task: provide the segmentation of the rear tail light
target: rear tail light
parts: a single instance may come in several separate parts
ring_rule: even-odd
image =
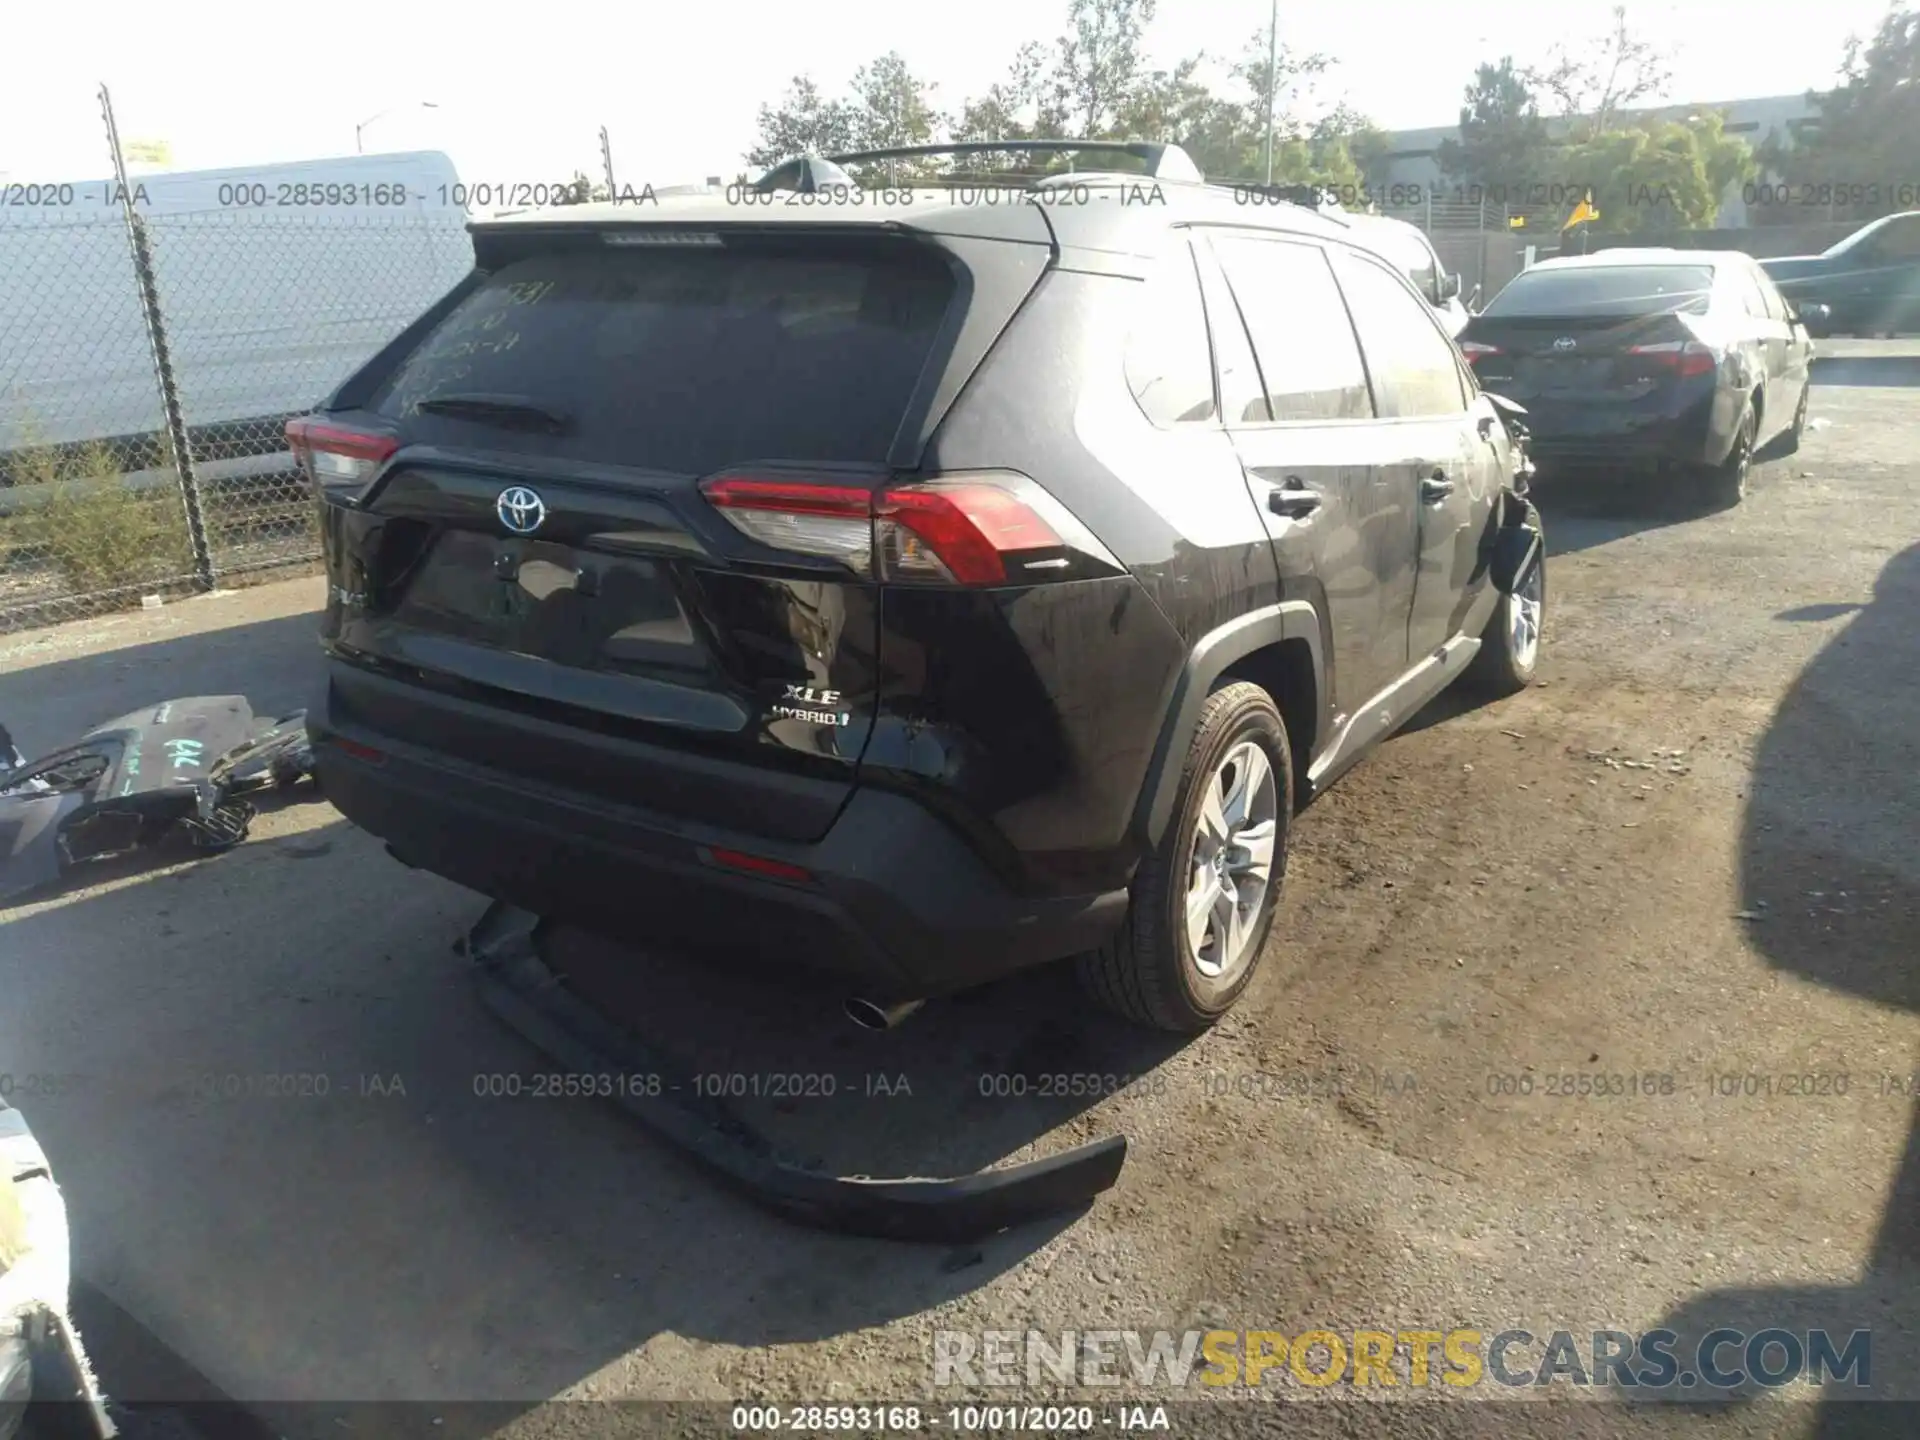
[[[401,447],[396,437],[331,424],[304,417],[288,421],[285,430],[288,446],[321,495],[350,503],[356,502],[384,463]]]
[[[1499,346],[1464,339],[1460,344],[1460,348],[1467,361],[1473,363],[1484,357],[1503,353]]]
[[[838,561],[863,574],[871,571],[873,546],[872,519],[873,492],[869,487],[721,476],[701,483],[706,498],[743,534],[771,548]]]
[[[1717,351],[1699,340],[1663,342],[1630,347],[1627,353],[1646,366],[1661,372],[1683,377],[1710,374],[1717,369],[1720,357]]]
[[[714,477],[701,484],[707,499],[744,535],[775,549],[837,561],[853,572],[888,583],[923,583],[974,586],[1015,585],[1120,572],[1119,562],[1069,511],[1028,477],[1012,472],[969,472],[880,487],[731,476]]]

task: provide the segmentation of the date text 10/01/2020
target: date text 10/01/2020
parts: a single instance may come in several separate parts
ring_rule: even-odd
[[[961,1405],[933,1408],[910,1404],[801,1404],[789,1405],[739,1405],[732,1408],[731,1427],[736,1433],[848,1433],[861,1434],[944,1432],[963,1434],[1029,1433],[1034,1434],[1094,1433],[1103,1430],[1171,1431],[1167,1407],[1153,1404],[1082,1405]]]

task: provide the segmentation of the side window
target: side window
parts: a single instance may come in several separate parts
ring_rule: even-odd
[[[1412,293],[1404,282],[1385,267],[1359,255],[1341,252],[1334,261],[1364,349],[1380,415],[1393,418],[1457,415],[1465,411],[1468,401],[1455,348],[1435,319],[1431,306]]]
[[[1750,317],[1764,319],[1769,315],[1764,293],[1752,273],[1743,268],[1735,268],[1730,278],[1732,293]]]
[[[1756,267],[1749,272],[1753,282],[1760,292],[1767,316],[1771,319],[1784,322],[1787,317],[1786,303],[1771,279],[1761,270]]]
[[[1249,333],[1273,420],[1300,421],[1372,418],[1373,413],[1364,367],[1349,316],[1323,251],[1317,246],[1243,235],[1223,235],[1213,244]]]
[[[1184,236],[1179,236],[1146,280],[1125,354],[1125,370],[1134,398],[1151,421],[1163,427],[1214,420],[1217,414],[1208,327],[1191,250]]]
[[[1193,254],[1198,265],[1218,378],[1219,403],[1224,421],[1229,424],[1266,423],[1272,419],[1240,309],[1223,276],[1216,253],[1209,244],[1195,244]]]

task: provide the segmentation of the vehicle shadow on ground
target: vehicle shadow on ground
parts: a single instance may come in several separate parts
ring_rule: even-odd
[[[968,1246],[928,1247],[836,1237],[761,1215],[604,1102],[538,1093],[547,1065],[481,1008],[455,943],[485,908],[480,897],[392,862],[378,843],[301,790],[237,849],[150,875],[136,856],[0,913],[0,1048],[11,1074],[53,1077],[25,1106],[60,1178],[73,1222],[75,1274],[239,1401],[469,1399],[527,1406],[578,1385],[644,1346],[657,1394],[751,1394],[751,1356],[703,1354],[709,1342],[747,1348],[833,1339],[954,1301],[1050,1246],[1076,1265],[1071,1214]],[[735,1107],[788,1152],[842,1173],[946,1175],[1051,1151],[1127,1126],[1131,1099],[1102,1097],[1180,1047],[1090,1011],[1060,968],[1029,973],[927,1009],[888,1033],[859,1031],[839,1013],[840,992],[731,957],[654,956],[569,936],[567,968],[584,990],[692,1069],[721,1077]],[[304,704],[317,673],[310,614],[48,664],[0,679],[0,705],[36,749],[161,698],[197,693],[246,693],[263,713]],[[336,1414],[319,1404],[276,1416],[281,1434],[337,1434]],[[485,1434],[501,1416],[453,1407],[434,1435]]]
[[[1872,600],[1814,659],[1781,702],[1757,750],[1741,839],[1741,904],[1766,916],[1751,928],[1751,943],[1775,970],[1911,1014],[1920,1012],[1920,773],[1920,706],[1915,699],[1920,662],[1920,544],[1894,557],[1881,572]],[[1916,1117],[1887,1197],[1878,1236],[1862,1277],[1847,1287],[1791,1286],[1722,1290],[1696,1295],[1662,1322],[1682,1337],[1684,1355],[1705,1332],[1721,1326],[1742,1330],[1826,1328],[1842,1348],[1854,1330],[1871,1330],[1871,1394],[1920,1398],[1920,1343],[1920,1115]],[[1852,1384],[1828,1385],[1817,1429],[1821,1438],[1915,1434],[1914,1407],[1858,1402]],[[1912,1109],[1910,1078],[1889,1084],[1887,1072],[1920,1070],[1911,1057],[1841,1056],[1857,1104]],[[1736,1346],[1722,1355],[1729,1368],[1745,1365]]]
[[[1688,477],[1630,472],[1558,475],[1538,481],[1531,493],[1542,514],[1547,554],[1551,557],[1593,549],[1640,533],[1708,518],[1718,511]],[[1779,462],[1756,461],[1751,485],[1762,489],[1782,467]]]

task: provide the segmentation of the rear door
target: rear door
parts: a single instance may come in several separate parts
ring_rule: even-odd
[[[1489,404],[1475,394],[1457,350],[1428,305],[1399,275],[1371,256],[1343,248],[1334,253],[1334,266],[1360,340],[1381,424],[1392,438],[1394,468],[1409,473],[1417,507],[1418,562],[1406,646],[1410,660],[1424,660],[1458,632],[1480,568],[1481,548],[1504,478],[1482,414],[1470,407]]]
[[[1232,359],[1222,359],[1223,408],[1253,494],[1268,529],[1285,593],[1312,599],[1329,619],[1336,725],[1397,678],[1406,669],[1406,626],[1412,600],[1417,523],[1412,472],[1399,464],[1388,427],[1377,425],[1364,365],[1348,314],[1323,247],[1252,231],[1215,230],[1210,243],[1228,286],[1228,298],[1211,309],[1242,321],[1257,363],[1239,395],[1230,388]],[[1215,328],[1217,351],[1233,328],[1231,319]]]
[[[1769,316],[1782,327],[1784,334],[1782,370],[1784,408],[1776,414],[1782,429],[1789,428],[1810,384],[1813,343],[1810,335],[1770,276],[1757,263],[1753,270]]]
[[[825,502],[878,487],[902,424],[946,359],[938,350],[961,287],[949,255],[927,243],[895,236],[743,235],[715,244],[613,246],[587,229],[524,240],[403,358],[347,423],[387,429],[403,447],[371,493],[334,513],[332,644],[370,673],[336,675],[334,704],[397,740],[651,809],[797,840],[824,834],[850,788],[874,709],[878,592],[866,575],[872,533],[864,512],[842,521]],[[822,497],[820,513],[757,514],[764,536],[730,522],[701,491],[723,478],[741,495],[799,490]],[[413,700],[379,686],[373,675],[398,669],[414,682]]]
[[[1754,376],[1765,385],[1764,413],[1755,443],[1764,444],[1790,423],[1805,377],[1793,374],[1792,331],[1776,298],[1770,307],[1768,293],[1769,283],[1754,262],[1735,262],[1730,275],[1737,304],[1736,324],[1744,316],[1746,343],[1751,346]]]

